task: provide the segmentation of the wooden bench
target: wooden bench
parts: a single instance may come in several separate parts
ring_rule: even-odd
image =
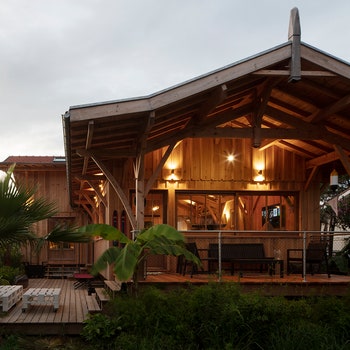
[[[110,297],[108,293],[105,288],[95,288],[96,298],[97,301],[99,306],[102,310],[103,306],[103,304],[109,301],[110,299]]]
[[[88,312],[92,314],[95,313],[101,312],[101,309],[97,301],[95,296],[87,295],[86,297],[86,301]]]
[[[235,265],[238,265],[240,274],[242,277],[242,265],[252,265],[256,264],[260,265],[260,272],[262,272],[263,266],[267,265],[270,276],[275,273],[276,264],[280,264],[280,277],[282,278],[284,274],[284,261],[280,259],[276,259],[273,257],[266,257],[265,254],[264,245],[261,243],[225,243],[221,245],[221,261],[224,263],[229,263],[231,266],[231,274],[234,274]],[[217,262],[219,258],[219,245],[215,243],[209,244],[208,257],[211,258],[215,258]],[[210,261],[210,269],[212,269],[213,261]]]
[[[106,280],[104,281],[106,290],[112,295],[112,299],[113,298],[115,297],[115,293],[120,291],[121,289],[122,283],[120,282],[115,281],[111,280]]]

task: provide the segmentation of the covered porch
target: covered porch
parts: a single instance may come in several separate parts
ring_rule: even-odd
[[[312,232],[320,230],[320,191],[330,183],[330,175],[334,169],[340,174],[350,174],[350,123],[348,118],[350,107],[350,65],[344,61],[302,42],[298,9],[294,8],[291,12],[288,39],[285,43],[232,64],[149,96],[96,103],[70,107],[63,117],[69,197],[72,207],[85,212],[90,222],[111,224],[132,238],[141,230],[151,225],[166,223],[184,232],[189,241],[195,241],[204,248],[218,238],[211,235],[219,228],[228,240],[260,240],[258,233],[263,234],[265,254],[272,258],[276,249],[285,261],[287,249],[304,247],[299,232]],[[176,261],[164,258],[149,260],[146,272],[176,272]],[[94,246],[94,258],[98,257],[109,245],[102,240],[97,240]],[[110,279],[113,272],[107,271],[105,277]],[[285,245],[277,248],[280,239]]]

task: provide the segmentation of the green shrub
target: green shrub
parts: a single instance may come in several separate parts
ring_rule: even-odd
[[[83,335],[88,342],[104,349],[117,349],[121,350],[142,349],[190,350],[195,349],[227,350],[274,349],[318,349],[350,349],[350,307],[349,298],[308,298],[291,300],[281,297],[266,297],[257,293],[240,293],[238,284],[220,284],[216,283],[198,287],[181,288],[168,291],[164,291],[150,287],[142,289],[137,298],[126,295],[119,295],[105,307],[106,315],[94,315],[85,324]]]
[[[89,343],[97,348],[102,349],[109,348],[105,346],[110,344],[120,332],[121,331],[121,327],[119,322],[119,318],[112,318],[107,316],[103,314],[94,314],[84,321],[84,327],[82,333],[83,338],[89,342]]]
[[[21,269],[23,272],[23,265],[22,263],[23,255],[21,251],[21,248],[19,244],[13,244],[4,247],[0,247],[0,266],[10,266]]]
[[[9,284],[13,284],[15,277],[21,274],[21,272],[20,268],[16,267],[8,266],[3,266],[1,267],[0,268],[0,275],[2,280],[8,281]]]

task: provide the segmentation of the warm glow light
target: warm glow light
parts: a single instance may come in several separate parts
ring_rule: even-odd
[[[159,206],[157,205],[155,205],[152,209],[152,211],[156,211],[159,210]]]
[[[258,174],[259,175],[255,176],[254,181],[257,182],[262,182],[266,179],[265,178],[263,175],[262,170],[258,170]]]
[[[175,174],[175,170],[173,169],[172,168],[171,173],[168,179],[170,181],[176,181],[177,179],[176,175]]]
[[[197,203],[194,201],[190,201],[192,200],[185,199],[184,202],[191,205],[195,206]]]
[[[232,162],[234,161],[234,155],[233,154],[229,154],[227,157],[227,161]]]
[[[173,161],[172,161],[168,163],[168,169],[173,170],[177,168],[178,167],[176,163]]]

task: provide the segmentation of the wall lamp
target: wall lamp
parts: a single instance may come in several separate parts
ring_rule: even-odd
[[[336,170],[334,168],[330,175],[330,187],[332,191],[336,191],[336,189],[337,189],[339,185],[338,180],[338,174]]]
[[[265,177],[263,176],[263,172],[261,169],[257,171],[257,175],[254,177],[254,181],[257,182],[261,182],[265,181]]]

